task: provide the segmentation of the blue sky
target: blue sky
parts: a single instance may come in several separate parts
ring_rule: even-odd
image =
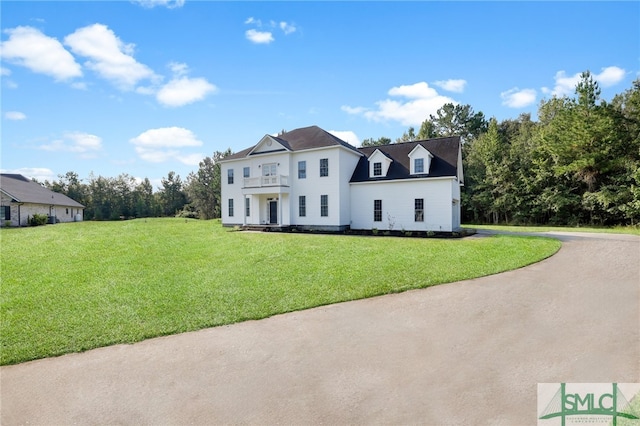
[[[640,2],[235,2],[163,0],[159,1],[1,2],[1,170],[51,181],[71,170],[88,179],[90,173],[112,178],[124,172],[137,178],[149,177],[155,185],[172,170],[185,179],[203,157],[230,148],[235,152],[255,144],[263,135],[317,124],[357,146],[365,138],[390,137],[393,141],[411,126],[417,127],[446,102],[471,105],[474,110],[502,121],[529,112],[535,116],[539,102],[554,95],[572,95],[578,75],[589,69],[600,83],[604,100],[627,90],[640,74]]]

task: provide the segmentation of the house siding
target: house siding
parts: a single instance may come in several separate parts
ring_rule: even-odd
[[[403,180],[356,183],[351,183],[351,205],[360,206],[352,211],[351,222],[351,229],[367,229],[419,231],[451,232],[459,228],[461,224],[453,222],[452,205],[456,187],[459,195],[459,187],[456,179],[451,178],[433,179],[407,179]],[[415,221],[414,201],[419,198],[424,200],[424,221],[420,222]],[[374,200],[382,200],[382,221],[374,223]]]
[[[2,194],[0,201],[0,206],[10,206],[10,221],[4,220],[4,215],[0,219],[0,226],[28,226],[28,220],[36,214],[45,215],[51,215],[56,217],[61,223],[72,222],[83,219],[83,209],[76,207],[71,207],[55,205],[51,206],[42,204],[28,203],[13,203],[10,197]]]

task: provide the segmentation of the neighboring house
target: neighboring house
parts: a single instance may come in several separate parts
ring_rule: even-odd
[[[221,187],[222,223],[227,226],[252,226],[305,229],[329,231],[354,230],[389,230],[453,232],[460,229],[460,187],[463,183],[463,176],[460,137],[450,137],[363,148],[356,148],[316,126],[311,126],[286,132],[277,136],[265,135],[256,145],[221,160]]]
[[[0,174],[0,226],[27,226],[29,218],[35,214],[48,215],[51,221],[68,222],[79,221],[83,220],[83,213],[85,206],[62,194],[50,190],[19,174]]]

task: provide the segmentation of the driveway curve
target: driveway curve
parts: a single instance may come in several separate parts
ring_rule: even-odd
[[[51,358],[0,368],[0,421],[1,425],[34,424],[501,424],[506,425],[537,424],[537,382],[640,382],[640,236],[576,233],[544,233],[564,241],[559,252],[547,260],[516,271],[419,290],[316,308],[254,321]]]

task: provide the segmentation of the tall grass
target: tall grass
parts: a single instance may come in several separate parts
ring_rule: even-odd
[[[490,274],[521,267],[549,256],[559,249],[560,243],[552,239],[504,236],[458,240],[295,234],[235,232],[221,226],[219,221],[198,221],[178,219],[141,219],[121,222],[84,222],[0,231],[1,243],[0,331],[2,364],[9,364],[119,343],[134,342],[147,338],[264,317],[326,304],[418,288]]]

